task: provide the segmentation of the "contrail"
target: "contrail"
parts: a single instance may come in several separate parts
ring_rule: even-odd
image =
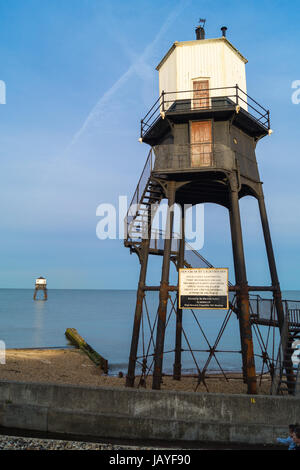
[[[144,64],[154,48],[164,34],[185,7],[190,0],[184,0],[167,18],[160,29],[153,41],[149,44],[141,55],[128,69],[112,86],[109,90],[106,91],[96,104],[87,117],[81,127],[73,137],[70,143],[66,149],[66,153],[75,144],[83,133],[99,114],[104,104],[106,104],[116,92],[130,77],[134,73],[138,71],[140,65]]]

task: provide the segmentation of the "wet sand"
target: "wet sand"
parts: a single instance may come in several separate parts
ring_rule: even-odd
[[[0,380],[20,381],[31,382],[44,382],[62,384],[85,385],[108,387],[114,386],[121,387],[125,387],[125,376],[120,378],[115,376],[105,375],[82,351],[75,349],[10,349],[6,350],[6,365],[0,365]],[[202,382],[199,386],[197,377],[189,376],[184,376],[180,381],[174,380],[169,376],[164,376],[161,390],[168,390],[193,391],[201,392],[239,394],[247,393],[247,389],[241,378],[241,374],[235,373],[226,374],[227,380],[220,374],[209,375],[206,380],[207,389]],[[258,394],[269,394],[270,386],[270,381],[268,376],[264,376],[261,382],[258,377]],[[146,383],[146,388],[151,390],[152,380],[151,376],[149,376]],[[137,387],[139,382],[139,377],[137,377],[135,386]]]

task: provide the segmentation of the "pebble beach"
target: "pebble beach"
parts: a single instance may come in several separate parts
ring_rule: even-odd
[[[103,443],[61,440],[34,438],[30,437],[8,436],[4,435],[0,437],[0,450],[25,450],[29,451],[40,450],[50,451],[65,450],[77,450],[98,451],[139,450],[153,450],[164,449],[160,447],[146,447],[132,446],[118,445]]]

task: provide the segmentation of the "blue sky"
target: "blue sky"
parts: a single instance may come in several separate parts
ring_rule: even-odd
[[[131,198],[148,152],[147,146],[139,144],[139,121],[158,96],[158,78],[155,67],[173,42],[194,39],[194,29],[200,16],[207,19],[206,37],[220,37],[220,26],[228,25],[228,38],[247,58],[248,93],[271,110],[273,134],[259,144],[257,151],[281,285],[283,289],[300,289],[299,272],[300,259],[299,240],[300,227],[299,210],[299,128],[300,106],[292,103],[292,81],[300,80],[299,57],[299,34],[300,7],[297,1],[237,1],[151,0],[42,0],[0,0],[0,79],[5,81],[7,89],[7,104],[0,106],[0,287],[17,287],[32,288],[36,276],[45,275],[51,288],[136,288],[139,265],[136,257],[123,247],[122,241],[100,241],[96,236],[96,207],[102,203],[116,204],[120,194]],[[268,282],[268,271],[256,201],[245,198],[241,206],[249,284],[264,284]],[[207,205],[205,209],[205,242],[202,252],[215,266],[228,266],[232,275],[232,260],[227,213],[223,208]],[[152,260],[150,266],[149,282],[159,282],[159,260]]]

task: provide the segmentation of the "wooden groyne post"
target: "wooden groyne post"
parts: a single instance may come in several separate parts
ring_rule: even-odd
[[[105,372],[103,373],[108,373],[108,361],[104,358],[98,353],[80,336],[75,328],[66,328],[65,335],[70,342],[75,346],[80,349],[98,366]]]

